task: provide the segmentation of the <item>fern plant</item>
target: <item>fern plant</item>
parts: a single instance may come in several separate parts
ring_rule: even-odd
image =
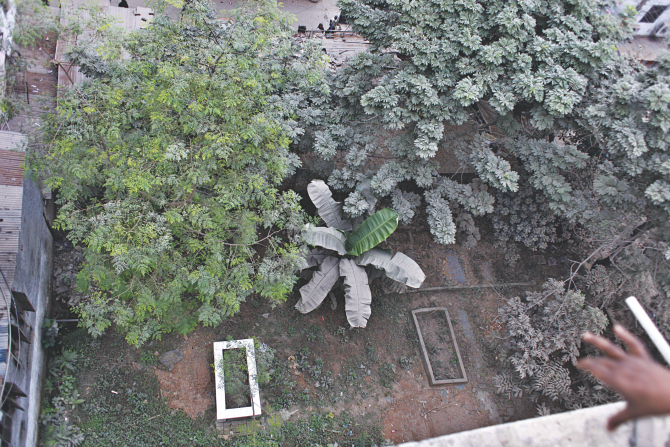
[[[545,398],[559,408],[577,409],[588,400],[578,394],[578,387],[598,390],[597,384],[586,376],[576,372],[567,366],[575,363],[580,353],[582,332],[590,331],[599,335],[609,322],[601,309],[586,304],[584,294],[577,290],[566,289],[564,282],[551,279],[544,283],[541,290],[536,292],[527,292],[525,301],[516,296],[510,300],[498,311],[506,331],[505,346],[509,354],[506,359],[515,372],[498,374],[494,379],[498,392],[509,397],[527,394],[535,403],[541,398]],[[606,400],[612,398],[612,394],[603,394],[598,397]]]
[[[520,242],[533,251],[546,249],[550,243],[554,243],[560,240],[557,230],[563,219],[551,210],[547,199],[538,191],[528,184],[523,184],[517,193],[501,192],[496,193],[497,204],[494,211],[490,216],[496,237],[501,243],[514,242]]]

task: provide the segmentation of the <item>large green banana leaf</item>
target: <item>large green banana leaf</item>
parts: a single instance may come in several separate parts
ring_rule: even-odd
[[[307,244],[314,246],[317,246],[336,251],[338,254],[342,255],[346,254],[345,243],[346,243],[346,239],[345,235],[336,229],[323,227],[316,227],[311,224],[307,224],[303,232],[303,236]]]
[[[341,204],[332,199],[332,194],[328,186],[322,180],[312,180],[307,188],[310,198],[316,207],[319,214],[328,227],[342,230],[343,231],[352,231],[351,223],[347,220],[342,220],[342,211]]]
[[[325,259],[313,276],[309,283],[300,288],[301,298],[294,307],[302,313],[306,313],[310,312],[318,307],[326,297],[340,276],[339,261],[336,257],[330,256]]]
[[[371,292],[369,287],[367,274],[363,268],[357,265],[353,260],[343,258],[340,262],[340,276],[344,277],[345,295],[345,309],[348,321],[352,327],[366,327],[367,321],[371,314]]]
[[[355,256],[359,256],[364,252],[373,248],[383,241],[394,232],[398,224],[398,214],[393,210],[386,208],[379,211],[365,220],[358,228],[355,232],[350,235],[346,242],[345,248],[348,254]]]
[[[359,256],[354,261],[359,265],[372,265],[378,269],[385,271],[387,277],[413,288],[419,288],[422,284],[426,277],[423,271],[415,261],[402,253],[398,252],[392,257],[390,251],[377,248],[373,248]]]

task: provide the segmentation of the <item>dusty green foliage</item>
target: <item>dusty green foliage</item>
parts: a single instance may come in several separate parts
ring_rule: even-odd
[[[357,186],[368,181],[377,198],[393,195],[394,207],[405,223],[415,213],[396,191],[400,182],[409,180],[426,189],[425,200],[431,229],[437,243],[454,244],[456,231],[450,207],[457,203],[476,215],[492,212],[493,200],[491,194],[478,196],[448,185],[454,194],[448,194],[439,178],[435,156],[440,151],[454,151],[444,143],[449,136],[446,124],[458,125],[477,115],[484,104],[497,116],[496,128],[512,135],[519,134],[526,125],[542,131],[564,122],[588,94],[588,84],[615,54],[615,42],[626,35],[633,12],[627,7],[613,14],[610,1],[534,3],[513,3],[497,0],[476,2],[430,1],[410,3],[391,0],[343,0],[340,6],[354,28],[373,44],[370,52],[359,54],[331,78],[332,96],[317,103],[322,110],[309,124],[314,126],[314,151],[327,159],[338,157],[339,164],[328,180],[332,186],[350,193],[350,203],[364,205],[356,191]],[[490,136],[469,138],[463,156],[488,185],[503,191],[517,191],[519,175],[512,166],[513,154],[496,152],[490,146]],[[485,126],[475,127],[473,135]]]
[[[594,393],[601,388],[588,376],[570,372],[567,365],[575,363],[581,348],[581,334],[587,330],[600,335],[608,323],[607,318],[601,310],[585,303],[585,295],[579,291],[566,289],[565,283],[549,279],[538,292],[527,292],[525,301],[515,296],[498,312],[505,327],[506,342],[503,347],[509,352],[508,360],[516,372],[497,375],[495,381],[498,392],[511,396],[529,395],[535,402],[541,398],[549,399],[554,407],[573,409],[605,402],[614,396],[610,393]],[[583,388],[593,392],[579,391]]]
[[[594,186],[606,200],[614,204],[622,205],[626,202],[639,200],[639,191],[652,203],[669,211],[670,195],[668,176],[667,134],[670,127],[670,53],[661,53],[657,64],[651,69],[625,59],[603,71],[600,82],[593,87],[593,101],[585,104],[580,111],[581,123],[597,137],[596,143],[624,173],[635,177],[635,183],[628,181],[615,171],[603,172]]]
[[[497,204],[493,213],[490,217],[493,224],[496,238],[503,243],[509,241],[520,242],[533,251],[546,249],[549,244],[559,241],[556,229],[563,220],[550,209],[547,199],[530,185],[525,184],[515,193],[499,192],[496,196]]]
[[[463,232],[465,237],[464,245],[469,248],[475,248],[477,244],[481,237],[479,230],[476,226],[474,221],[472,215],[468,213],[462,213],[457,216],[456,220],[456,224],[459,230]]]
[[[261,1],[251,10],[237,10],[233,25],[223,27],[208,4],[197,0],[186,4],[178,21],[159,15],[148,29],[112,41],[86,42],[72,49],[70,56],[93,80],[69,91],[59,101],[58,114],[52,117],[47,132],[50,154],[46,161],[32,160],[34,166],[41,167],[47,184],[59,192],[56,228],[68,230],[71,242],[84,244],[85,266],[77,277],[78,288],[92,295],[77,308],[84,324],[97,336],[113,323],[136,346],[173,329],[186,334],[198,324],[215,325],[239,310],[240,303],[253,291],[273,301],[283,301],[292,289],[302,262],[299,233],[293,232],[305,222],[294,191],[280,192],[277,187],[301,162],[287,150],[292,138],[303,132],[294,119],[306,94],[315,91],[328,92],[322,78],[321,50],[309,43],[299,44],[291,39],[289,22],[274,2]],[[131,57],[122,60],[119,49],[124,49]]]
[[[421,197],[417,194],[410,192],[405,192],[397,189],[393,192],[392,197],[393,209],[398,213],[400,224],[406,225],[410,223],[415,214],[415,209],[421,204]]]

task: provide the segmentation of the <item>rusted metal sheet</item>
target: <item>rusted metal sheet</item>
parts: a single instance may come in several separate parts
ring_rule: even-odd
[[[23,165],[25,156],[24,152],[13,151],[5,149],[0,149],[0,185],[11,187],[22,187],[24,172]],[[0,135],[0,145],[2,145],[3,137],[2,132]],[[18,143],[20,148],[22,143]],[[1,201],[0,205],[4,205]],[[21,209],[20,205],[17,209]]]
[[[24,135],[13,132],[0,132],[0,186],[0,269],[4,278],[0,276],[0,343],[0,376],[4,376],[9,360],[10,351],[8,331],[10,321],[7,307],[11,301],[11,289],[16,268],[16,259],[19,249],[19,237],[21,226],[24,168],[23,167],[25,152],[9,150],[17,146],[23,148],[27,140]]]

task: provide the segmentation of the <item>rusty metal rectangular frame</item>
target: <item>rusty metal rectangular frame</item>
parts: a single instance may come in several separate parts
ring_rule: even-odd
[[[468,381],[459,348],[457,343],[448,311],[446,307],[436,307],[434,308],[424,308],[413,310],[412,313],[413,320],[418,334],[425,367],[428,373],[430,385],[435,386],[454,384],[467,383]],[[458,379],[454,379],[436,380],[432,368],[430,361],[423,338],[422,332],[417,319],[417,314],[428,312],[436,312],[439,311],[444,311],[445,316],[449,326],[450,335],[458,358],[461,371],[463,377]]]

